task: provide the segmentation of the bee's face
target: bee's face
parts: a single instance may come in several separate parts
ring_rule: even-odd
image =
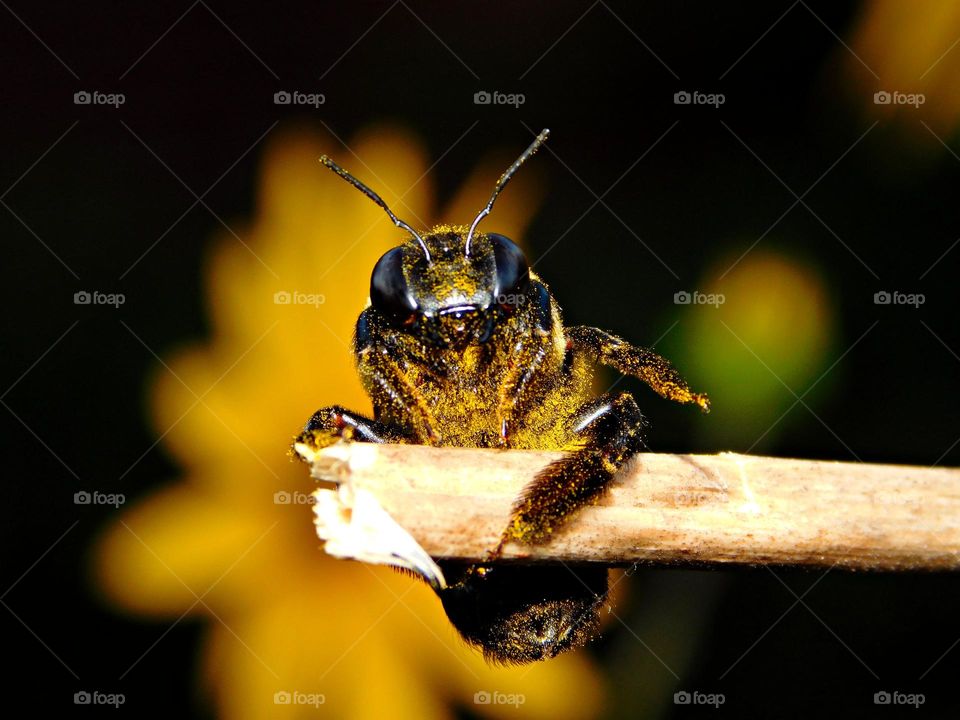
[[[437,230],[423,238],[430,255],[429,261],[419,244],[412,242],[390,250],[379,260],[372,273],[370,296],[372,307],[393,329],[411,334],[436,347],[459,349],[488,341],[498,323],[512,315],[525,303],[530,286],[529,267],[520,247],[504,236],[491,233],[473,235],[469,256],[465,248],[466,227]]]

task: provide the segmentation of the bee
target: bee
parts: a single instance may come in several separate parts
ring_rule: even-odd
[[[320,161],[379,205],[410,239],[383,255],[372,270],[369,300],[356,322],[353,344],[357,369],[375,410],[372,419],[336,405],[317,410],[295,441],[318,449],[342,440],[483,448],[562,450],[568,453],[533,477],[515,501],[499,542],[480,563],[439,560],[449,586],[436,592],[449,619],[465,641],[481,650],[490,662],[521,664],[546,659],[581,646],[596,636],[608,589],[607,569],[601,566],[531,565],[495,563],[506,543],[543,544],[581,508],[597,501],[619,469],[644,446],[645,419],[632,396],[624,392],[594,397],[590,384],[597,364],[640,379],[665,398],[709,410],[708,396],[693,392],[670,363],[651,350],[635,346],[612,334],[592,327],[564,327],[560,307],[543,280],[533,271],[520,247],[504,235],[477,230],[514,174],[545,142],[550,132],[545,129],[500,177],[489,200],[470,225],[441,225],[421,234],[397,217],[377,194],[325,155]]]

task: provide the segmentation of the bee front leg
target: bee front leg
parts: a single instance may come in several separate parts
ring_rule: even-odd
[[[626,392],[616,396],[604,395],[583,405],[572,420],[572,432],[583,440],[583,448],[545,467],[525,489],[514,505],[509,523],[493,556],[497,556],[505,543],[511,541],[531,544],[544,541],[574,513],[600,496],[615,473],[635,454],[643,448],[643,433],[646,423],[632,396]]]
[[[552,348],[554,326],[552,312],[552,299],[546,287],[541,282],[533,282],[532,295],[536,304],[535,324],[529,333],[521,337],[517,342],[508,372],[501,385],[498,396],[497,416],[500,422],[500,447],[509,447],[516,411],[529,406],[531,398],[536,396],[537,379]]]
[[[294,442],[302,443],[318,449],[329,446],[342,439],[362,442],[385,443],[401,443],[409,440],[399,429],[338,406],[329,406],[315,412]]]
[[[592,327],[578,326],[565,329],[568,343],[574,350],[585,353],[596,362],[609,366],[624,374],[636,377],[643,381],[664,398],[683,403],[695,403],[705,412],[709,412],[709,399],[705,394],[695,393],[668,361],[650,349],[635,346],[612,334]]]
[[[384,335],[370,306],[359,315],[354,334],[354,348],[358,373],[365,388],[373,401],[378,420],[386,418],[403,427],[403,433],[408,436],[407,442],[437,444],[441,438],[434,428],[436,424],[432,412],[423,395],[410,378],[407,361],[397,341],[382,341]]]
[[[409,422],[412,435],[418,438],[418,442],[426,444],[437,444],[440,440],[440,435],[435,429],[433,414],[422,393],[412,384],[403,371],[400,361],[394,358],[390,350],[377,346],[367,346],[358,355],[358,370],[364,384],[374,399],[375,406],[379,408],[389,407],[397,416],[404,418]]]
[[[536,396],[535,381],[551,348],[551,340],[549,336],[538,334],[521,343],[513,359],[509,370],[501,385],[498,395],[497,416],[500,424],[499,439],[500,447],[509,447],[517,411],[522,411],[529,406],[531,398]]]

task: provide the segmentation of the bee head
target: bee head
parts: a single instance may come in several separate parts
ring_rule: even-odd
[[[370,304],[385,323],[398,330],[409,332],[436,346],[458,348],[488,340],[498,322],[514,313],[526,302],[530,286],[529,266],[523,253],[515,243],[505,236],[493,233],[477,233],[476,229],[481,220],[490,213],[499,194],[522,164],[537,151],[550,134],[546,128],[499,179],[489,200],[470,226],[440,227],[423,236],[397,217],[377,194],[324,155],[320,161],[366,195],[383,209],[395,224],[412,235],[410,241],[389,251],[380,258],[371,275]]]
[[[422,238],[423,245],[413,242],[389,250],[377,263],[371,277],[370,299],[372,307],[393,328],[413,332],[431,344],[444,347],[462,347],[468,344],[486,342],[498,322],[510,316],[526,302],[530,285],[529,268],[524,254],[516,244],[505,236],[493,233],[477,234],[472,238],[470,253],[466,252],[466,241],[469,231],[467,227],[438,228]]]

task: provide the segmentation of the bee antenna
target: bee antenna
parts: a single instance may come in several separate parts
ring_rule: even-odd
[[[428,263],[432,262],[431,257],[428,249],[422,237],[410,226],[395,215],[380,196],[359,180],[332,160],[326,154],[319,159],[322,164],[360,191],[385,211],[396,226],[408,232],[419,244]]]
[[[487,204],[480,212],[473,222],[468,232],[465,244],[465,255],[469,257],[471,243],[475,230],[481,220],[490,213],[498,196],[524,162],[534,155],[549,137],[550,129],[543,129],[531,144],[507,170],[501,175]]]

